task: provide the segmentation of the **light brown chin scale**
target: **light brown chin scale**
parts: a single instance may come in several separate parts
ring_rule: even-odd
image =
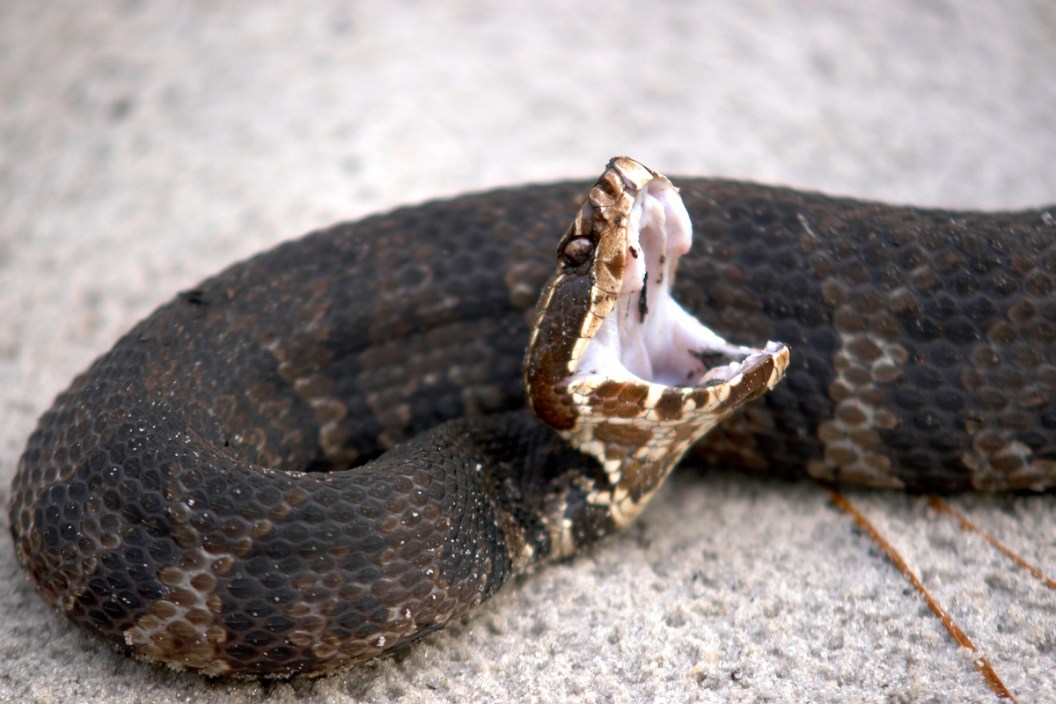
[[[679,258],[692,244],[691,223],[675,187],[663,176],[626,157],[612,158],[558,246],[558,267],[541,294],[525,364],[525,383],[529,405],[538,417],[555,428],[575,448],[598,459],[608,481],[595,487],[586,498],[592,504],[607,507],[617,527],[633,520],[686,450],[720,421],[775,386],[783,377],[789,362],[789,347],[772,341],[759,348],[729,344],[680,307],[670,294]]]

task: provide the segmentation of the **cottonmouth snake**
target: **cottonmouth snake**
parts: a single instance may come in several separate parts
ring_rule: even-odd
[[[547,558],[565,556],[631,520],[682,454],[710,425],[776,384],[788,364],[785,381],[714,431],[692,451],[702,459],[779,475],[802,475],[915,490],[1044,489],[1056,482],[1056,209],[982,214],[903,208],[721,180],[678,179],[687,217],[667,180],[626,159],[615,159],[597,184],[568,183],[503,190],[408,208],[308,235],[234,266],[179,295],[138,325],[59,396],[27,443],[12,490],[11,521],[17,554],[45,601],[135,656],[213,675],[278,676],[318,673],[369,659],[431,632],[491,596],[511,574]],[[755,351],[726,343],[670,301],[676,265],[675,298],[731,341],[775,342]],[[579,207],[556,252],[553,243]],[[688,251],[690,218],[697,245]],[[527,402],[549,427],[523,409]]]

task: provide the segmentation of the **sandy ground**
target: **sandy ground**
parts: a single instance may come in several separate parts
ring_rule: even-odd
[[[423,199],[509,183],[594,176],[612,154],[627,153],[663,171],[749,178],[872,198],[945,206],[1010,207],[1056,201],[1056,7],[1046,0],[1016,4],[894,1],[872,10],[854,1],[793,4],[704,2],[573,4],[553,1],[498,3],[235,3],[116,0],[76,3],[5,0],[0,8],[0,486],[5,503],[18,456],[36,418],[72,377],[155,305],[227,263],[312,228]],[[981,675],[898,571],[813,484],[770,482],[721,471],[681,471],[631,530],[577,559],[517,580],[480,612],[400,656],[326,678],[275,684],[210,682],[121,658],[50,612],[28,587],[7,539],[0,540],[0,702],[849,701],[859,702],[994,701]],[[852,490],[849,495],[896,547],[1022,702],[1056,698],[1056,594],[919,497]],[[1050,575],[1056,573],[1056,497],[958,497],[953,505]]]

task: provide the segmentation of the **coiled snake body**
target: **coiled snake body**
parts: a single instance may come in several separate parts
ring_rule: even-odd
[[[70,618],[139,657],[213,675],[280,676],[322,672],[369,659],[433,631],[491,596],[511,574],[541,560],[566,555],[632,520],[682,454],[721,418],[734,414],[692,450],[699,458],[760,471],[919,490],[1044,489],[1056,482],[1056,210],[983,214],[901,208],[720,180],[679,179],[682,205],[667,180],[628,159],[615,159],[597,184],[568,183],[505,190],[419,206],[314,233],[231,267],[158,309],[73,382],[41,419],[21,460],[12,491],[11,520],[17,554],[41,595]],[[589,190],[589,197],[553,255],[554,241]],[[691,316],[733,341],[774,342],[754,349],[727,343]]]

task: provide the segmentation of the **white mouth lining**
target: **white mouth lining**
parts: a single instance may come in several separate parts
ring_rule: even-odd
[[[571,380],[598,375],[613,379],[686,387],[725,381],[739,373],[744,357],[757,350],[728,343],[683,309],[670,295],[679,257],[689,251],[692,243],[692,224],[675,187],[666,181],[654,180],[641,191],[632,208],[627,236],[628,249],[622,287],[615,307],[602,323],[581,357]],[[703,360],[716,356],[726,363],[710,368]]]

